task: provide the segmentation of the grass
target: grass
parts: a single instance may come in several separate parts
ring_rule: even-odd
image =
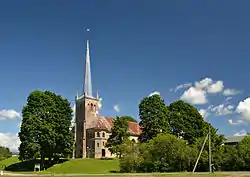
[[[210,174],[211,175],[207,174],[193,174],[195,175],[182,173],[180,174],[146,174],[148,175],[140,174],[136,174],[138,175],[132,174],[116,175],[102,175],[103,176],[108,177],[139,177],[137,176],[142,177],[169,177],[173,176],[178,177],[191,177],[189,176],[196,177],[237,177],[237,175],[226,175]],[[84,177],[88,177],[99,176],[101,175],[84,175]],[[69,176],[72,177],[80,177],[78,176]],[[52,177],[50,176],[42,176],[45,177]],[[56,176],[59,177],[66,177],[64,176]],[[7,176],[2,176],[5,177],[9,177]],[[26,177],[24,176],[23,176],[21,177]],[[18,177],[17,175],[16,177]],[[243,177],[242,175],[241,177]]]
[[[58,174],[73,173],[98,174],[105,174],[119,171],[119,161],[115,159],[110,160],[92,159],[72,159],[63,163],[57,164],[41,172],[42,173],[51,173]],[[0,161],[0,170],[5,170],[5,171],[21,173],[25,172],[33,172],[34,168],[34,163],[36,162],[23,162],[19,161],[17,156],[16,156]]]
[[[119,161],[115,159],[114,160],[110,160],[92,159],[73,159],[66,162],[59,164],[57,164],[49,168],[44,172],[48,173],[47,172],[60,174],[67,173],[80,173],[91,174],[95,174],[99,173],[99,174],[115,172],[119,170]]]
[[[0,170],[2,170],[6,167],[11,166],[9,165],[15,164],[21,162],[18,160],[18,156],[14,156],[12,157],[11,157],[7,159],[0,161]]]

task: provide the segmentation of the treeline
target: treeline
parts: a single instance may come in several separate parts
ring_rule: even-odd
[[[0,146],[0,161],[10,157],[12,156],[12,154],[9,149],[10,148]]]
[[[250,167],[246,164],[250,164],[250,137],[247,137],[235,147],[224,145],[225,139],[223,135],[217,134],[217,130],[210,124],[205,121],[196,108],[180,100],[172,103],[167,107],[159,95],[152,95],[154,96],[144,98],[139,105],[140,125],[142,128],[142,132],[137,143],[129,140],[129,134],[127,134],[128,125],[127,125],[126,121],[118,117],[115,120],[111,135],[106,145],[112,153],[117,154],[120,159],[120,168],[121,172],[169,172],[192,171],[202,146],[210,128],[211,140],[212,163],[216,171],[224,171],[228,170],[232,171],[243,170],[250,170]],[[196,171],[209,171],[208,146],[208,141],[207,141],[198,163]]]

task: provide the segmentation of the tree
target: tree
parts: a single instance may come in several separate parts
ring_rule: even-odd
[[[73,141],[73,135],[70,129],[72,117],[72,110],[69,101],[56,94],[49,91],[41,92],[43,91],[34,91],[30,93],[27,99],[27,104],[23,107],[22,112],[23,120],[22,118],[21,128],[19,133],[19,137],[21,142],[19,149],[20,153],[18,158],[23,161],[26,160],[32,160],[36,158],[41,158],[41,165],[43,169],[44,160],[45,158],[56,160],[62,157],[66,157],[67,155],[72,153]]]
[[[130,116],[121,116],[120,119],[121,119],[132,122],[137,122],[137,120],[136,120]]]
[[[12,154],[9,149],[10,148],[0,146],[0,161],[10,157],[12,156]]]
[[[122,172],[168,172],[181,171],[188,170],[194,163],[196,159],[195,158],[196,152],[192,148],[188,146],[186,141],[178,138],[170,134],[158,134],[157,136],[150,140],[145,143],[137,144],[129,144],[126,149],[125,154],[120,161],[120,168]]]
[[[197,138],[202,137],[204,137],[207,133],[208,128],[204,132],[204,128],[207,128],[206,124],[203,118],[195,107],[188,104],[181,100],[169,104],[168,108],[169,112],[169,122],[171,129],[171,134],[172,134],[178,137],[182,137],[190,143],[193,144]]]
[[[115,154],[120,158],[122,154],[124,146],[121,146],[127,141],[128,137],[128,123],[126,120],[119,118],[121,117],[116,117],[114,120],[114,125],[112,129],[111,130],[111,135],[107,141],[106,146],[112,154]]]
[[[141,120],[139,124],[142,128],[142,133],[139,138],[141,142],[145,142],[157,136],[157,134],[162,133],[166,133],[170,131],[170,129],[168,121],[168,112],[167,108],[164,103],[164,102],[159,95],[152,95],[154,96],[147,97],[143,99],[139,105],[139,115]]]
[[[237,146],[238,155],[239,159],[238,160],[240,163],[241,167],[240,167],[241,169],[239,170],[244,170],[249,171],[250,169],[249,165],[250,163],[250,137],[249,135],[245,137],[239,142],[239,144]]]

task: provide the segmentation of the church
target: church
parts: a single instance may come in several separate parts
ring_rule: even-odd
[[[86,52],[85,67],[85,74],[84,87],[82,92],[80,95],[76,94],[75,98],[75,102],[76,108],[75,113],[76,119],[74,131],[75,137],[75,145],[73,157],[78,158],[109,158],[116,157],[115,154],[111,154],[111,152],[105,146],[108,139],[111,134],[111,130],[113,126],[113,118],[108,117],[99,115],[99,109],[98,105],[99,99],[97,92],[95,97],[92,94],[91,70],[90,63],[90,56],[89,41],[87,40]],[[135,122],[128,122],[128,131],[131,140],[137,141],[139,134],[140,136],[141,130],[139,124]]]

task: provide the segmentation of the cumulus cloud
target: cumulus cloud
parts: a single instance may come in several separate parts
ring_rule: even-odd
[[[207,109],[200,109],[199,112],[203,118],[204,118],[208,117],[210,113],[209,112]]]
[[[0,146],[8,147],[9,148],[11,152],[18,152],[18,148],[20,144],[20,140],[19,139],[18,134],[12,133],[0,133]]]
[[[227,96],[239,94],[240,92],[240,91],[233,89],[226,89],[223,91],[223,95]]]
[[[212,107],[211,110],[211,112],[215,113],[215,115],[220,116],[226,115],[233,114],[234,105],[233,107],[233,105],[229,105],[221,104],[220,105]]]
[[[246,130],[242,129],[242,130],[234,134],[234,136],[246,136],[247,134]]]
[[[199,81],[195,81],[193,86],[189,83],[180,85],[176,87],[176,90],[179,90],[181,88],[188,88],[183,94],[181,97],[181,99],[191,104],[200,105],[205,104],[208,102],[207,97],[209,94],[222,93],[227,96],[232,95],[234,95],[231,93],[236,93],[236,90],[232,89],[225,89],[224,91],[224,84],[222,80],[215,81],[208,77],[202,79]],[[229,98],[228,96],[228,100],[229,102]]]
[[[150,92],[149,97],[155,95],[159,95],[161,94],[157,91],[151,93]]]
[[[210,93],[218,93],[223,91],[224,85],[222,81],[216,81],[216,82],[212,84],[207,87],[207,92]]]
[[[196,81],[195,83],[195,87],[198,88],[202,89],[206,88],[213,83],[213,80],[210,78],[206,77],[206,78],[199,80],[201,81]]]
[[[242,101],[240,101],[236,109],[236,112],[240,114],[242,119],[247,122],[250,122],[250,97]]]
[[[120,110],[119,105],[114,105],[114,109],[116,112],[120,112]]]
[[[229,119],[228,122],[230,125],[238,125],[243,124],[245,123],[241,120],[238,120],[234,122],[232,119]]]
[[[206,92],[200,88],[194,87],[190,87],[189,89],[184,92],[180,99],[181,99],[187,102],[195,105],[199,105],[207,103],[207,101]]]
[[[174,88],[173,88],[169,90],[172,91],[176,92],[182,89],[188,88],[192,86],[192,83],[183,83],[185,84],[181,84],[177,86]]]
[[[12,120],[21,118],[21,114],[18,112],[12,109],[4,109],[0,110],[0,120],[8,120],[6,119]]]

